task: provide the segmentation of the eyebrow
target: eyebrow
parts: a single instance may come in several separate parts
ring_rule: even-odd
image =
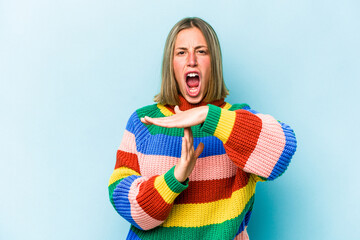
[[[203,45],[198,45],[200,46],[196,46],[195,49],[203,48],[207,48],[207,46]],[[187,48],[185,47],[180,47],[176,48],[176,50],[187,50]]]

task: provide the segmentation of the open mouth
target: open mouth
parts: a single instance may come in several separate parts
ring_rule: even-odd
[[[200,78],[198,73],[194,72],[191,72],[186,74],[186,89],[189,96],[195,97],[199,94],[200,90]]]

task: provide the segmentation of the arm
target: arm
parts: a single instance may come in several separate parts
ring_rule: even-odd
[[[231,160],[239,167],[245,171],[259,176],[264,180],[273,180],[282,174],[286,169],[296,149],[296,139],[293,130],[285,124],[275,120],[272,116],[268,115],[260,114],[255,111],[250,109],[247,105],[235,105],[230,109],[238,109],[234,111],[224,109],[210,104],[207,106],[195,108],[174,115],[169,117],[159,118],[158,119],[146,117],[142,121],[148,124],[154,124],[165,127],[187,127],[202,124],[202,130],[219,138],[224,144],[225,149]]]
[[[110,178],[108,187],[110,200],[113,206],[118,213],[133,225],[138,228],[144,230],[149,230],[161,224],[167,217],[173,205],[174,200],[181,192],[187,188],[187,181],[183,184],[177,181],[174,175],[174,167],[164,174],[148,178],[140,176],[140,168],[138,162],[138,154],[136,144],[141,144],[142,139],[137,135],[143,136],[144,127],[137,117],[135,112],[131,117],[127,125],[123,139],[117,153],[117,158],[115,168]]]
[[[271,116],[258,113],[247,106],[242,106],[242,109],[232,111],[209,105],[209,111],[202,127],[202,130],[211,134],[219,138],[224,144],[225,149],[230,158],[234,163],[245,171],[259,176],[264,180],[273,180],[282,174],[286,169],[289,164],[292,157],[296,150],[296,139],[293,130],[287,125],[276,120]]]
[[[182,140],[182,147],[181,156],[180,160],[175,167],[174,172],[175,178],[180,182],[185,181],[190,175],[195,165],[197,159],[203,151],[204,147],[204,143],[199,143],[198,147],[194,151],[193,140],[193,136],[192,131],[190,126],[198,125],[197,121],[201,120],[201,118],[203,122],[206,116],[208,107],[202,107],[203,111],[198,111],[201,109],[199,108],[194,111],[181,111],[177,105],[174,110],[176,114],[171,117],[153,118],[147,117],[141,118],[141,122],[148,124],[153,124],[164,127],[173,127],[184,128],[184,136]],[[190,115],[193,118],[189,118]]]

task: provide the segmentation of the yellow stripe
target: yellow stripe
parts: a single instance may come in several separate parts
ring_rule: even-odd
[[[157,190],[166,203],[171,204],[173,203],[175,199],[179,194],[180,193],[176,193],[171,190],[166,183],[164,176],[165,175],[160,175],[162,176],[158,176],[155,180],[154,185]]]
[[[116,169],[115,169],[112,174],[109,181],[109,186],[120,179],[133,175],[135,175],[139,176],[140,174],[137,172],[129,168],[125,167],[121,167]]]
[[[229,109],[233,106],[232,105],[226,102],[225,106],[222,108],[228,110]]]
[[[259,175],[251,174],[253,175],[255,180],[257,181],[255,182],[260,182],[258,181],[263,182],[267,181],[263,179],[258,176]]]
[[[214,136],[218,137],[224,144],[226,143],[230,135],[233,128],[235,122],[236,114],[234,111],[224,110],[226,109],[221,109],[221,113],[220,118],[215,131],[214,134]]]
[[[162,114],[163,113],[165,116],[170,116],[175,115],[163,105],[159,104],[157,104],[157,106],[160,110]]]
[[[197,204],[182,204],[174,205],[170,214],[162,226],[167,227],[200,227],[212,224],[218,224],[233,219],[237,217],[241,214],[245,207],[248,202],[255,193],[255,186],[256,182],[251,176],[247,186],[238,190],[234,192],[230,198],[226,199],[219,200],[214,202]]]

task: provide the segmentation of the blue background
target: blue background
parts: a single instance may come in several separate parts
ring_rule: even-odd
[[[360,196],[358,183],[359,155],[359,131],[360,27],[359,1],[264,0],[208,1],[161,1],[70,0],[56,1],[34,0],[0,0],[0,142],[1,146],[0,189],[0,239],[125,239],[129,226],[113,209],[108,199],[107,184],[115,163],[115,155],[129,116],[135,109],[152,103],[153,96],[159,91],[162,53],[166,37],[172,26],[183,17],[198,16],[209,22],[217,32],[222,46],[225,79],[231,94],[227,100],[231,103],[248,103],[253,108],[263,113],[268,113],[292,126],[297,135],[298,149],[287,172],[276,181],[258,184],[254,213],[250,222],[249,233],[252,240],[268,239],[360,239]]]

